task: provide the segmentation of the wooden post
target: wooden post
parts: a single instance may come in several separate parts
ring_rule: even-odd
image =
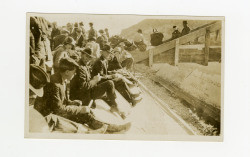
[[[175,50],[175,58],[174,65],[177,66],[178,66],[179,60],[179,39],[180,38],[176,39]]]
[[[153,65],[153,51],[151,50],[149,50],[149,67],[152,67]]]
[[[205,40],[205,49],[204,47],[205,60],[204,65],[207,66],[208,64],[209,58],[209,54],[210,40],[210,29],[206,29]]]

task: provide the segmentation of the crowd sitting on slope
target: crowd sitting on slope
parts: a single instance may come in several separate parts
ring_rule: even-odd
[[[69,23],[60,30],[55,22],[51,24],[43,18],[35,17],[31,17],[30,36],[30,105],[34,105],[34,109],[39,112],[42,116],[47,117],[52,114],[62,117],[75,123],[83,124],[93,130],[101,130],[102,133],[106,131],[113,132],[126,130],[131,126],[130,122],[119,124],[113,124],[105,122],[95,117],[93,110],[96,106],[95,99],[102,99],[108,104],[110,108],[109,112],[111,112],[125,120],[127,115],[119,109],[117,100],[117,91],[132,107],[141,101],[140,92],[134,92],[130,89],[136,86],[136,81],[130,73],[134,60],[131,54],[124,49],[124,43],[121,43],[112,49],[109,42],[109,36],[108,29],[103,30],[99,30],[99,36],[95,28],[93,23],[89,23],[90,30],[86,32],[83,26],[83,22],[73,24]]]

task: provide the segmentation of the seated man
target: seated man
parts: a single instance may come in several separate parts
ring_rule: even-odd
[[[132,104],[132,106],[135,106],[141,99],[136,100],[138,99],[135,98],[139,96],[138,94],[134,95],[131,92],[125,80],[117,74],[109,75],[108,74],[108,61],[107,61],[110,57],[110,46],[108,45],[104,45],[101,56],[94,64],[92,70],[92,74],[91,72],[92,77],[99,75],[103,76],[102,77],[102,81],[108,80],[112,80],[114,82],[115,86],[115,87],[128,102]]]
[[[58,71],[59,67],[59,63],[61,58],[66,57],[70,57],[77,60],[78,56],[72,48],[75,46],[75,42],[73,38],[71,37],[67,37],[64,42],[63,45],[64,46],[59,46],[55,51],[53,55],[53,67],[55,74]]]
[[[103,98],[106,94],[109,101],[109,105],[111,106],[111,111],[113,112],[117,112],[122,116],[120,117],[125,118],[124,114],[119,112],[117,106],[117,104],[115,100],[116,98],[115,89],[113,81],[109,80],[103,82],[99,84],[96,84],[101,80],[101,76],[97,75],[95,77],[91,78],[90,70],[90,66],[89,64],[94,57],[96,56],[92,56],[92,52],[90,48],[86,48],[85,50],[81,51],[81,58],[79,62],[79,67],[76,72],[76,74],[70,83],[70,99],[75,100],[81,100],[83,104],[89,104],[89,103],[93,98],[93,100]]]
[[[44,93],[43,97],[38,97],[35,101],[35,107],[43,116],[47,116],[51,113],[53,113],[60,116],[81,124],[86,124],[92,129],[98,129],[102,127],[106,127],[104,123],[97,121],[91,112],[89,106],[81,106],[81,104],[78,100],[73,101],[69,100],[66,96],[66,81],[70,81],[74,76],[77,68],[78,68],[78,64],[74,60],[70,58],[61,58],[59,65],[59,71],[50,77],[51,82],[47,84],[44,88]],[[130,123],[122,125],[114,125],[109,124],[108,129],[110,131],[120,131],[126,129],[130,127]]]
[[[116,55],[119,62],[121,63],[122,67],[123,67],[127,70],[131,70],[134,60],[131,54],[124,49],[125,45],[123,42],[119,44],[119,47],[117,47],[114,49],[115,55]]]

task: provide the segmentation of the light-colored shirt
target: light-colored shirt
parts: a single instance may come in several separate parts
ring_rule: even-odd
[[[100,52],[100,48],[99,44],[93,41],[89,42],[88,42],[85,47],[86,48],[90,48],[92,51],[92,55],[96,57],[97,58],[99,58],[101,56]]]
[[[137,33],[134,38],[134,42],[139,42],[144,41],[144,38],[142,34],[138,33]]]

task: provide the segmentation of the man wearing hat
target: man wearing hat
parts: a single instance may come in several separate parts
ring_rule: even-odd
[[[61,58],[66,57],[70,57],[75,59],[77,58],[77,54],[71,49],[75,46],[75,42],[73,38],[71,37],[67,37],[64,42],[63,45],[59,46],[55,51],[53,57],[53,64],[54,72],[58,71],[59,67],[59,63]]]
[[[92,37],[88,39],[88,43],[86,44],[85,48],[90,48],[92,50],[92,54],[96,59],[100,57],[101,56],[100,52],[100,48],[99,44],[95,42],[96,40],[96,38],[94,37]]]
[[[173,30],[174,30],[172,33],[172,38],[170,39],[175,39],[180,37],[181,35],[181,33],[179,31],[177,26],[173,26]]]
[[[100,45],[100,49],[102,49],[104,45],[108,43],[108,39],[106,35],[102,29],[100,30],[99,31],[100,36],[97,38],[96,42]]]
[[[92,22],[89,23],[90,29],[88,32],[88,39],[91,39],[89,38],[95,37],[97,40],[97,31],[94,29],[93,24]]]
[[[134,38],[134,42],[136,46],[137,46],[140,51],[145,51],[147,47],[147,45],[145,43],[145,39],[142,33],[142,30],[140,29],[138,29],[136,34]]]
[[[186,25],[188,24],[187,21],[183,21],[183,25],[184,29],[183,27],[181,34],[182,36],[188,34],[190,32],[190,28]]]
[[[110,57],[111,53],[110,49],[112,48],[108,45],[104,45],[101,55],[101,56],[98,60],[97,59],[93,65],[92,70],[91,76],[94,77],[100,75],[102,76],[102,80],[100,82],[107,80],[111,80],[114,82],[115,86],[115,87],[124,98],[130,103],[132,103],[133,107],[137,102],[137,101],[135,98],[139,95],[133,95],[128,86],[125,80],[121,76],[117,74],[109,75],[108,72],[108,61]]]
[[[91,100],[99,99],[104,98],[105,94],[106,94],[108,101],[109,99],[109,104],[111,107],[111,111],[114,112],[118,112],[122,117],[123,115],[118,111],[116,100],[115,102],[116,97],[114,84],[112,80],[108,80],[101,83],[99,83],[101,80],[101,76],[97,75],[92,78],[91,75],[89,62],[90,64],[91,60],[95,58],[92,54],[91,49],[89,48],[84,49],[86,50],[81,51],[81,58],[79,62],[79,68],[77,69],[75,77],[72,80],[70,84],[70,99],[75,100],[81,100],[83,104],[84,105],[88,105]]]
[[[62,29],[61,32],[61,34],[54,37],[53,40],[52,50],[55,50],[59,45],[63,44],[64,40],[69,36],[69,31],[66,29]]]
[[[82,33],[82,29],[81,28],[77,28],[76,31],[76,35],[75,39],[76,43],[76,46],[81,48],[85,46],[86,44],[86,40],[83,35]]]
[[[81,106],[81,104],[78,100],[72,101],[66,97],[66,81],[70,81],[74,76],[77,68],[78,68],[78,65],[73,59],[69,58],[62,58],[60,61],[59,67],[59,71],[51,76],[50,83],[46,84],[44,88],[44,93],[43,97],[38,97],[36,98],[34,108],[37,110],[44,116],[46,116],[52,113],[65,118],[81,124],[86,124],[92,129],[98,129],[102,127],[103,127],[103,123],[100,122],[95,120],[93,116],[90,112],[90,109],[86,106]]]
[[[44,93],[43,87],[49,82],[49,77],[47,74],[41,67],[31,64],[30,67],[30,71],[29,90],[29,103],[30,107],[29,108],[29,131],[32,132],[49,132],[49,128],[47,122],[46,122],[44,117],[35,109],[33,108],[34,102],[37,96],[40,97],[42,97]]]

